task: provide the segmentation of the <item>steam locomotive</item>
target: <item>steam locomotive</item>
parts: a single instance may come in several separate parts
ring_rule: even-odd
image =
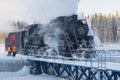
[[[5,47],[7,48],[8,45],[12,45],[10,46],[16,45],[18,51],[23,54],[26,55],[41,56],[56,57],[54,56],[72,57],[80,55],[83,53],[85,53],[89,54],[90,51],[87,50],[92,50],[90,49],[94,48],[94,38],[92,32],[91,26],[89,25],[89,21],[86,19],[82,19],[78,20],[78,16],[77,15],[73,15],[71,16],[61,16],[54,19],[47,24],[34,24],[27,26],[24,30],[17,32],[13,32],[9,33],[9,34],[5,41]],[[88,55],[87,56],[88,58]]]

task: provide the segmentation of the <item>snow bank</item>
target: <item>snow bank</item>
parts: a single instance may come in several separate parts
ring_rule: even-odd
[[[0,80],[64,80],[56,77],[55,77],[47,75],[42,74],[44,75],[30,75],[29,73],[30,67],[29,66],[25,66],[24,68],[17,72],[0,72]]]
[[[5,44],[0,44],[0,54],[3,53],[5,53]]]
[[[13,71],[17,71],[21,69],[26,65],[28,65],[28,62],[26,61],[27,57],[19,54],[16,55],[16,57],[8,56],[7,57],[7,52],[5,50],[4,44],[0,44],[0,72],[2,72],[9,71],[7,72]]]
[[[87,20],[87,22],[89,29],[88,36],[93,36],[93,30],[91,28],[91,23],[89,19],[85,19]]]
[[[21,69],[26,65],[28,65],[27,61],[25,60],[20,60],[9,58],[11,59],[7,59],[1,60],[0,58],[0,72],[7,72],[5,71],[9,72],[13,72],[17,71]]]
[[[100,46],[101,43],[100,40],[98,36],[94,36],[95,47],[96,46]]]
[[[95,48],[97,49],[110,50],[120,50],[120,44],[119,43],[117,44],[111,44],[113,43],[106,44],[102,44],[98,36],[94,36]]]
[[[101,45],[97,45],[95,48],[99,50],[99,49],[104,50],[120,50],[120,44],[99,44]]]
[[[17,72],[0,72],[0,79],[3,78],[8,77],[12,76],[10,77],[17,76],[24,76],[29,75],[29,67],[28,66],[24,66],[26,67],[22,67],[24,68]]]
[[[27,61],[27,57],[25,56],[23,56],[19,54],[16,55],[16,57],[8,56],[7,57],[7,52],[3,52],[5,53],[0,53],[0,73],[2,71],[3,72],[8,71],[9,72],[13,71],[17,71],[21,69],[26,65],[30,65],[29,64]]]
[[[10,77],[2,78],[0,80],[65,80],[60,78],[59,78],[47,75],[35,75],[37,76],[31,75],[28,75],[24,76],[14,76]]]

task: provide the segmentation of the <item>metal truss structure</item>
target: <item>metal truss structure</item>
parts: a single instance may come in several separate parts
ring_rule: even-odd
[[[28,61],[30,62],[32,67],[31,68],[30,72],[32,73],[30,74],[41,74],[45,73],[43,74],[53,75],[57,77],[59,77],[69,80],[120,80],[120,71],[107,69],[100,69],[92,67],[88,67],[76,65],[65,64],[57,63],[48,62],[44,61],[30,60]]]

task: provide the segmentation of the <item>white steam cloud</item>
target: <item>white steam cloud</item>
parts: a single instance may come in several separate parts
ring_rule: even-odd
[[[37,28],[38,31],[35,31],[36,33],[44,36],[43,39],[44,37],[44,43],[47,45],[48,49],[46,50],[49,54],[48,55],[50,56],[56,54],[58,55],[59,53],[59,47],[61,39],[60,38],[60,34],[61,36],[63,32],[61,28],[63,26],[61,26],[57,23],[49,23],[51,24],[47,24],[43,26],[38,26],[38,30]]]
[[[11,21],[16,20],[16,21],[19,20],[27,22],[31,24],[31,23],[36,22],[41,23],[46,22],[58,16],[70,15],[75,14],[77,13],[77,9],[79,0],[0,0],[0,23],[1,21],[0,26],[0,31],[5,31],[6,29],[6,31],[11,29],[12,28],[8,27]]]

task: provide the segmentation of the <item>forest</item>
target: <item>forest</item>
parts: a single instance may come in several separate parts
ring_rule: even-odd
[[[92,26],[93,31],[94,29],[94,35],[99,37],[99,38],[102,44],[103,43],[116,43],[120,42],[120,16],[118,12],[117,10],[115,14],[108,14],[96,13],[92,15],[88,15],[88,18],[92,19],[91,20]]]

